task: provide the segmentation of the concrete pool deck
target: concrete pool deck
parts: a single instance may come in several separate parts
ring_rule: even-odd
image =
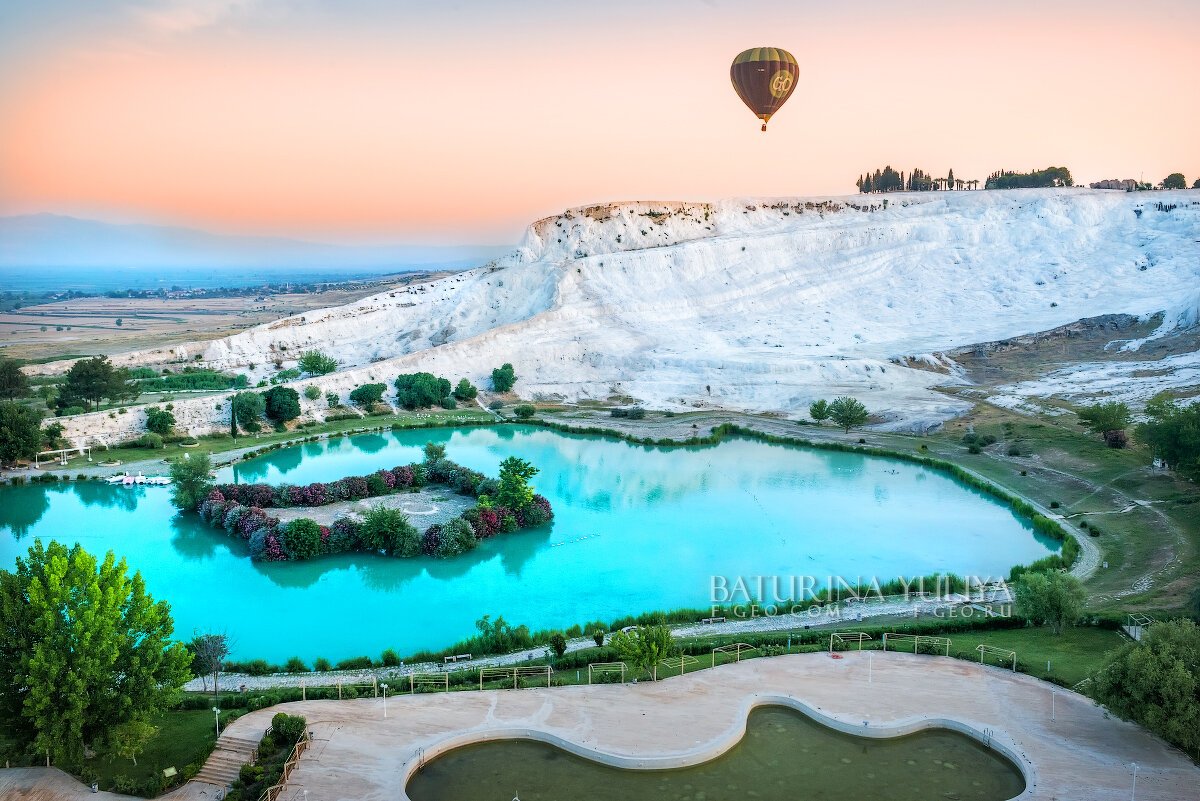
[[[810,711],[820,720],[868,736],[889,736],[939,724],[984,738],[1019,763],[1028,783],[1022,799],[1128,799],[1134,762],[1138,763],[1137,798],[1180,800],[1196,796],[1200,770],[1182,754],[1135,725],[1111,717],[1089,699],[1025,675],[952,659],[877,652],[848,652],[839,661],[821,653],[756,659],[661,682],[391,697],[384,720],[382,699],[291,703],[247,715],[230,726],[230,734],[244,736],[261,731],[279,709],[307,717],[316,740],[293,773],[284,798],[307,796],[308,801],[407,799],[403,789],[411,772],[441,751],[470,742],[517,736],[534,737],[624,767],[668,767],[705,761],[724,752],[741,738],[749,710],[755,705],[779,703]],[[1050,720],[1051,691],[1055,691],[1055,721]]]
[[[1131,796],[1133,762],[1138,764],[1137,799],[1196,799],[1200,770],[1187,757],[1136,725],[1111,717],[1088,698],[1022,674],[953,659],[882,652],[846,652],[841,660],[817,653],[755,659],[656,683],[392,696],[384,720],[382,699],[290,703],[250,713],[229,725],[228,734],[241,737],[259,736],[277,711],[305,715],[315,739],[288,782],[283,798],[322,801],[404,799],[407,776],[442,751],[471,742],[523,736],[554,743],[576,753],[624,767],[666,767],[697,763],[720,755],[741,738],[749,709],[762,704],[792,705],[837,728],[868,736],[892,736],[935,725],[960,730],[986,742],[1018,763],[1028,784],[1020,799],[1123,801]],[[173,799],[211,798],[215,787],[193,781],[165,797]],[[77,795],[57,780],[50,794],[14,797],[57,799],[94,797],[76,782]],[[10,790],[55,770],[0,771],[0,788],[6,787],[3,774],[22,774],[26,779],[8,784]],[[1050,713],[1052,690],[1055,694],[1053,722]]]

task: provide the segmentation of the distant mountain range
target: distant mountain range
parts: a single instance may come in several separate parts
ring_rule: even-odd
[[[279,238],[221,235],[189,228],[136,224],[117,224],[52,214],[0,217],[0,268],[7,272],[64,268],[137,269],[141,268],[218,270],[240,268],[275,271],[282,270],[383,273],[429,267],[468,267],[483,263],[511,249],[505,246],[342,246]]]

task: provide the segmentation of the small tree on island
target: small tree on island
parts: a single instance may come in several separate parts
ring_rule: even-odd
[[[127,574],[127,564],[108,551],[102,563],[78,545],[69,549],[60,543],[35,540],[26,557],[17,559],[14,572],[0,571],[0,720],[0,728],[21,747],[78,768],[87,750],[95,745],[114,741],[123,755],[134,757],[148,736],[144,726],[171,703],[188,677],[191,658],[181,643],[172,642],[173,624],[168,605],[147,595],[141,573]]]
[[[835,399],[828,407],[829,418],[847,433],[853,428],[861,427],[869,418],[869,413],[865,406],[858,400],[847,396],[843,396]]]
[[[212,465],[210,457],[204,453],[185,453],[182,458],[171,464],[170,473],[172,492],[172,503],[178,508],[185,511],[194,511],[213,488],[214,484],[210,476]]]
[[[1086,594],[1079,580],[1067,573],[1053,572],[1027,572],[1022,575],[1016,587],[1015,596],[1018,612],[1025,617],[1039,624],[1048,624],[1055,635],[1059,635],[1065,626],[1074,624],[1082,612]]]
[[[534,492],[527,482],[540,471],[526,460],[511,455],[501,462],[499,473],[499,484],[496,494],[496,502],[514,512],[523,509],[533,501]]]
[[[1078,411],[1079,423],[1092,432],[1101,434],[1106,444],[1112,448],[1125,448],[1128,440],[1125,430],[1132,422],[1131,409],[1124,402],[1105,402],[1082,408]]]
[[[629,663],[635,670],[644,670],[651,673],[653,680],[657,680],[657,664],[675,653],[677,649],[668,627],[661,625],[641,626],[631,631],[619,631],[612,636],[610,644],[625,662]]]
[[[819,399],[810,403],[809,410],[809,415],[812,420],[818,424],[830,418],[829,403],[823,399]]]
[[[300,370],[311,375],[323,375],[334,372],[337,368],[338,361],[318,350],[310,350],[302,353],[298,363]]]

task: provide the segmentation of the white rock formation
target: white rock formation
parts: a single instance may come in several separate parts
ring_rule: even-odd
[[[1078,189],[918,193],[799,199],[615,203],[577,209],[533,223],[517,251],[485,266],[441,280],[278,321],[210,342],[126,355],[123,362],[141,364],[193,359],[197,353],[212,367],[248,372],[256,379],[272,372],[277,358],[291,365],[303,349],[319,348],[340,359],[342,371],[313,381],[325,391],[345,392],[371,379],[390,383],[397,373],[422,370],[483,383],[494,366],[512,361],[520,378],[515,390],[524,398],[600,399],[627,395],[652,408],[716,407],[801,414],[814,398],[852,393],[896,427],[921,427],[945,419],[965,407],[928,387],[960,378],[891,362],[904,356],[936,366],[935,352],[962,345],[1011,337],[1106,313],[1152,314],[1172,309],[1169,325],[1192,325],[1200,276],[1200,191],[1155,192],[1152,199],[1178,205],[1172,212],[1157,212],[1145,195]],[[101,413],[69,421],[68,432],[119,438],[137,430],[138,414],[114,420]],[[181,424],[195,432],[224,425],[212,397],[174,403]]]

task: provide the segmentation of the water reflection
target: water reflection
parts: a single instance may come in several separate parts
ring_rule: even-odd
[[[398,559],[366,555],[334,556],[300,564],[250,562],[244,543],[172,509],[167,488],[112,486],[98,482],[0,488],[0,524],[14,534],[0,537],[0,568],[11,564],[29,535],[80,543],[98,554],[112,548],[142,572],[153,595],[170,601],[180,632],[207,625],[224,626],[239,640],[239,657],[285,658],[293,654],[338,658],[392,646],[404,651],[440,647],[468,635],[480,614],[500,614],[532,628],[555,627],[651,609],[701,605],[708,599],[712,575],[859,575],[889,578],[948,570],[961,574],[998,575],[1048,554],[1057,544],[1030,535],[1029,525],[993,499],[932,470],[887,460],[730,440],[718,446],[672,449],[511,426],[488,428],[399,431],[314,442],[276,451],[221,471],[222,480],[304,483],[330,480],[420,460],[425,441],[445,442],[451,459],[492,476],[509,454],[529,460],[541,470],[532,483],[556,508],[553,526],[497,536],[463,557]]]
[[[43,487],[20,486],[5,489],[3,513],[0,517],[0,523],[11,532],[16,540],[21,540],[32,530],[50,508],[49,495]]]
[[[171,544],[179,554],[189,561],[198,561],[210,559],[222,548],[228,551],[230,541],[222,532],[208,528],[194,516],[177,514],[170,518]]]

